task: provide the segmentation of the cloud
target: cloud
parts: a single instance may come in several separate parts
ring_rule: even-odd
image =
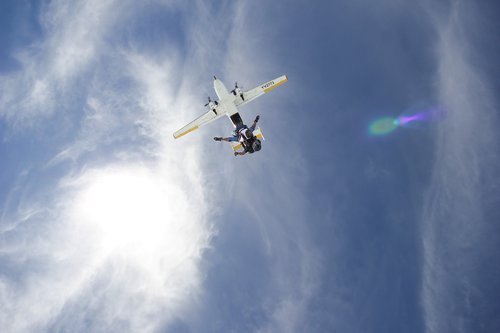
[[[56,206],[49,207],[54,211],[22,225],[34,229],[30,232],[20,226],[5,236],[8,241],[1,251],[10,250],[4,261],[11,262],[12,280],[2,278],[2,327],[12,332],[37,330],[114,331],[122,329],[133,331],[153,331],[155,327],[181,313],[189,300],[195,298],[200,286],[199,264],[204,250],[209,246],[211,231],[206,221],[207,209],[202,201],[186,193],[185,185],[195,188],[197,183],[179,182],[181,171],[162,166],[155,170],[143,165],[123,164],[87,170],[78,175],[66,178],[62,183]],[[191,209],[194,202],[198,210]],[[145,320],[152,317],[158,320]]]
[[[262,238],[255,246],[264,245],[270,280],[258,280],[266,290],[273,290],[266,297],[251,299],[270,318],[255,328],[262,331],[299,330],[304,323],[309,300],[315,291],[318,274],[318,255],[308,236],[302,182],[289,183],[289,176],[307,178],[300,152],[291,148],[286,159],[279,155],[268,159],[256,156],[250,166],[221,150],[221,156],[213,156],[204,150],[207,130],[175,142],[171,136],[173,131],[200,114],[201,107],[192,102],[202,98],[212,74],[221,74],[227,83],[239,76],[257,84],[275,74],[269,64],[255,63],[256,56],[250,47],[242,49],[241,34],[255,34],[255,27],[243,24],[245,5],[223,4],[213,7],[201,1],[191,6],[172,1],[150,1],[139,6],[132,2],[106,1],[77,1],[69,5],[63,1],[52,1],[42,8],[40,15],[43,38],[15,55],[22,68],[0,78],[0,87],[6,92],[0,97],[1,115],[12,131],[22,138],[32,126],[42,128],[41,136],[57,128],[52,148],[45,147],[49,159],[31,160],[28,173],[18,185],[26,191],[12,189],[1,220],[3,243],[0,249],[0,263],[6,268],[0,279],[0,326],[11,332],[40,331],[154,331],[176,320],[187,322],[204,314],[212,305],[205,299],[203,263],[206,250],[220,251],[211,239],[218,231],[210,222],[213,214],[224,214],[227,203],[219,201],[218,192],[233,191],[235,206],[247,212]],[[153,34],[136,33],[142,19],[153,12],[169,15],[174,11],[184,16],[181,25],[187,46],[180,48],[171,31],[157,39]],[[256,188],[270,196],[256,197],[257,212],[250,206],[245,195]],[[281,170],[281,176],[269,181],[266,170]],[[225,177],[213,179],[214,169]],[[278,149],[268,145],[270,157]],[[286,145],[276,137],[275,147]],[[212,129],[231,127],[220,123]],[[25,192],[21,203],[14,198]],[[241,171],[248,176],[236,181]],[[280,198],[271,206],[269,198]],[[243,60],[244,70],[237,70]]]
[[[239,159],[223,166],[225,180],[222,185],[226,193],[232,193],[231,202],[239,211],[230,213],[243,217],[236,220],[244,224],[241,228],[249,228],[245,225],[250,223],[260,237],[256,242],[257,246],[263,246],[265,269],[249,273],[259,286],[259,290],[266,290],[265,295],[247,299],[241,304],[237,304],[243,313],[248,312],[253,313],[252,306],[258,307],[265,319],[254,326],[250,325],[251,320],[234,326],[237,331],[249,329],[261,332],[289,332],[300,331],[306,326],[309,302],[317,291],[320,272],[319,263],[321,259],[316,247],[312,243],[308,228],[308,199],[302,194],[308,178],[307,166],[299,147],[291,147],[286,137],[271,133],[284,133],[279,124],[273,123],[284,110],[286,98],[277,96],[286,96],[288,87],[284,85],[281,92],[262,97],[261,103],[265,103],[266,112],[260,113],[262,118],[261,127],[270,134],[270,141],[264,143],[263,152],[251,156],[252,164],[244,163],[245,159]],[[279,59],[263,56],[266,50],[271,47],[271,39],[261,39],[254,36],[266,36],[269,28],[264,22],[277,13],[272,10],[266,11],[265,15],[247,2],[243,2],[234,7],[234,19],[226,45],[224,80],[238,79],[240,84],[246,84],[244,88],[249,89],[267,80],[286,73],[276,72]],[[248,105],[242,112],[242,118],[249,123],[256,114],[254,106]]]
[[[129,3],[114,1],[80,1],[69,5],[64,2],[49,2],[40,15],[44,38],[18,55],[22,69],[1,78],[0,84],[6,91],[0,101],[2,116],[20,138],[30,126],[37,126],[47,131],[48,123],[61,125],[58,129],[65,134],[54,140],[58,153],[48,161],[31,158],[26,176],[19,175],[19,186],[11,190],[2,215],[2,245],[0,249],[3,271],[0,277],[0,326],[8,332],[45,331],[153,331],[182,314],[195,303],[202,285],[200,265],[215,229],[208,222],[212,212],[206,197],[209,187],[200,168],[199,141],[195,138],[181,146],[170,137],[180,116],[194,112],[186,107],[191,96],[189,91],[179,90],[180,75],[176,53],[165,49],[161,55],[144,52],[137,46],[137,37],[132,34],[125,44],[111,42],[110,36],[138,11]],[[150,4],[168,12],[171,8],[153,0]],[[41,146],[47,156],[55,149]]]
[[[96,52],[103,44],[116,18],[108,14],[117,12],[111,10],[117,2],[109,1],[81,1],[75,2],[70,5],[61,1],[53,1],[45,5],[40,15],[40,21],[44,38],[17,52],[15,56],[22,69],[0,78],[0,86],[3,92],[0,99],[1,115],[17,127],[31,126],[37,118],[50,116],[64,105],[69,102],[69,90],[73,88],[78,77],[88,69],[96,58]]]
[[[472,35],[476,34],[487,35],[481,26],[480,8],[462,1],[451,3],[449,16],[435,16],[438,37],[437,48],[438,66],[436,92],[440,103],[447,113],[447,117],[437,128],[434,166],[432,182],[428,190],[422,216],[424,262],[422,280],[422,301],[427,332],[466,332],[474,330],[474,321],[479,320],[486,326],[492,324],[479,319],[484,316],[479,305],[488,296],[485,288],[481,287],[478,261],[485,256],[492,240],[487,230],[490,222],[486,216],[489,207],[483,198],[487,194],[486,181],[492,174],[491,165],[497,165],[499,156],[489,152],[498,150],[498,141],[491,125],[496,119],[494,99],[488,77],[482,70],[481,50],[474,47]]]

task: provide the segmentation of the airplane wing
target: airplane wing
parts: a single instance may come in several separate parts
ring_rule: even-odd
[[[177,131],[173,134],[174,138],[177,139],[193,131],[198,129],[198,128],[211,122],[226,114],[222,113],[217,114],[211,110],[204,114],[188,124]]]
[[[237,107],[244,105],[250,102],[260,96],[272,90],[282,84],[288,81],[286,74],[275,79],[265,83],[248,91],[243,92],[244,101],[242,98],[238,98],[234,101]]]

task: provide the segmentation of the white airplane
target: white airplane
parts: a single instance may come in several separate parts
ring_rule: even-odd
[[[214,89],[218,97],[218,101],[213,101],[209,98],[208,103],[204,106],[207,106],[209,110],[204,114],[180,129],[173,134],[174,138],[177,139],[225,115],[229,117],[236,129],[244,125],[242,119],[238,112],[238,108],[250,102],[260,96],[272,90],[282,84],[288,81],[287,75],[284,75],[247,91],[242,91],[235,83],[235,88],[229,91],[222,82],[214,76]],[[253,134],[259,138],[263,138],[262,132],[257,127]],[[232,148],[236,151],[242,146],[236,141]]]

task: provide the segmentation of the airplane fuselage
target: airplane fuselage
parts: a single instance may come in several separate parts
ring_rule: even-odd
[[[219,106],[216,113],[220,114],[222,113],[227,115],[229,117],[238,112],[238,110],[234,102],[236,97],[236,96],[231,93],[226,87],[222,81],[216,78],[214,81],[214,89],[219,99]]]

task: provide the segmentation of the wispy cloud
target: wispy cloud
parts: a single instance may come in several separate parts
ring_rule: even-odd
[[[264,132],[268,131],[273,139],[268,143],[264,143],[263,153],[252,156],[252,164],[245,164],[241,159],[223,167],[226,181],[224,185],[228,192],[233,193],[231,200],[241,209],[240,214],[251,218],[241,219],[242,223],[253,223],[261,236],[261,245],[265,246],[266,262],[270,271],[270,280],[260,280],[262,290],[268,290],[268,294],[263,299],[249,300],[247,306],[257,303],[264,312],[267,320],[259,323],[253,329],[259,332],[293,332],[303,330],[307,319],[309,302],[318,289],[320,270],[319,263],[321,259],[317,249],[312,243],[308,230],[308,201],[303,192],[308,176],[306,165],[299,147],[291,147],[283,136],[271,134],[282,132],[281,123],[273,125],[272,119],[278,119],[284,110],[288,86],[284,85],[281,92],[262,97],[266,106],[266,111],[261,113],[262,125]],[[234,19],[227,42],[227,49],[224,75],[229,79],[239,80],[248,89],[267,80],[286,73],[276,72],[280,67],[279,60],[265,52],[273,46],[268,44],[271,39],[261,39],[255,37],[268,35],[268,27],[264,22],[277,13],[271,10],[268,17],[258,17],[261,13],[255,10],[249,2],[243,2],[234,8]],[[242,111],[242,118],[250,123],[256,115],[255,108],[250,105]],[[278,150],[286,146],[286,152]]]
[[[22,69],[0,78],[0,87],[5,93],[0,96],[1,115],[11,130],[23,136],[31,126],[43,127],[50,123],[60,124],[62,141],[56,141],[57,151],[48,161],[31,161],[43,169],[31,168],[27,177],[32,190],[22,198],[22,205],[14,199],[4,205],[8,209],[2,216],[2,242],[0,262],[5,269],[0,278],[0,326],[11,332],[40,331],[151,331],[167,325],[175,318],[188,321],[198,316],[192,312],[211,307],[203,299],[203,256],[216,230],[209,221],[215,210],[220,214],[222,202],[213,194],[228,189],[234,191],[234,202],[252,218],[265,244],[266,262],[271,265],[271,279],[260,281],[272,292],[263,299],[254,300],[270,318],[254,329],[264,331],[298,331],[303,323],[310,297],[315,291],[318,274],[318,255],[308,236],[302,182],[290,184],[288,176],[307,178],[300,151],[290,149],[286,164],[279,154],[271,158],[254,156],[251,167],[242,165],[244,158],[225,163],[202,150],[205,144],[202,131],[180,142],[170,138],[173,131],[201,113],[193,101],[200,100],[206,92],[212,94],[209,77],[220,73],[228,84],[238,76],[256,84],[282,73],[274,73],[267,63],[258,62],[252,43],[241,44],[242,36],[255,34],[255,27],[244,24],[245,5],[225,3],[214,9],[201,0],[192,6],[170,1],[150,1],[140,6],[132,2],[108,1],[77,1],[69,5],[63,1],[50,1],[39,14],[44,37],[16,55]],[[160,45],[152,51],[142,47],[145,38],[134,34],[134,22],[149,6],[157,11],[178,10],[184,18],[182,29],[186,36],[187,51]],[[267,196],[258,196],[254,203],[259,209],[247,206],[246,194],[255,190],[256,183]],[[215,166],[224,174],[224,180],[213,180],[205,167]],[[265,170],[281,170],[281,176],[270,182],[263,175]],[[242,170],[249,176],[237,182],[232,181]],[[11,196],[16,197],[23,190],[11,190]],[[277,151],[269,146],[268,157]],[[45,176],[44,182],[31,181]],[[279,199],[271,206],[270,197]]]
[[[61,0],[47,3],[40,15],[44,38],[17,54],[23,68],[0,79],[5,92],[0,101],[2,116],[21,137],[28,126],[45,126],[47,119],[75,130],[58,143],[59,153],[40,170],[38,166],[45,161],[33,161],[28,178],[48,177],[30,188],[31,192],[16,200],[23,189],[12,189],[1,220],[2,230],[1,262],[3,269],[0,281],[0,326],[8,332],[43,331],[153,331],[183,313],[196,298],[201,287],[200,265],[203,253],[209,246],[213,230],[208,221],[211,212],[206,199],[207,188],[202,176],[196,139],[181,146],[174,144],[171,134],[180,115],[192,113],[186,106],[191,92],[179,92],[180,74],[177,70],[176,52],[163,51],[162,57],[144,52],[137,46],[133,34],[125,39],[127,43],[116,43],[112,35],[139,11],[132,4],[114,1],[81,1],[69,5]],[[168,11],[162,2],[152,1],[150,5]]]
[[[69,4],[62,1],[54,1],[45,5],[40,15],[43,38],[34,43],[30,47],[19,50],[15,56],[22,66],[22,70],[10,73],[7,77],[0,77],[0,86],[3,92],[0,98],[1,113],[9,122],[17,127],[24,127],[31,124],[39,117],[47,117],[57,111],[61,111],[68,107],[74,94],[70,93],[76,82],[88,69],[93,64],[105,43],[105,39],[115,23],[120,10],[116,10],[117,1],[80,1]]]
[[[498,155],[490,153],[498,150],[497,136],[491,125],[496,119],[495,102],[488,79],[482,70],[481,51],[473,46],[473,35],[485,35],[489,32],[481,27],[482,17],[477,7],[464,1],[456,1],[451,4],[449,16],[437,11],[436,22],[438,41],[436,54],[438,58],[437,93],[440,103],[447,113],[447,117],[438,127],[432,183],[428,191],[422,216],[424,261],[421,299],[424,309],[427,332],[468,332],[474,329],[473,323],[483,316],[480,304],[486,305],[482,300],[487,297],[479,283],[478,260],[484,257],[485,252],[492,240],[487,231],[489,222],[484,213],[490,208],[484,199],[487,192],[485,180],[489,178],[491,165],[498,165]]]

